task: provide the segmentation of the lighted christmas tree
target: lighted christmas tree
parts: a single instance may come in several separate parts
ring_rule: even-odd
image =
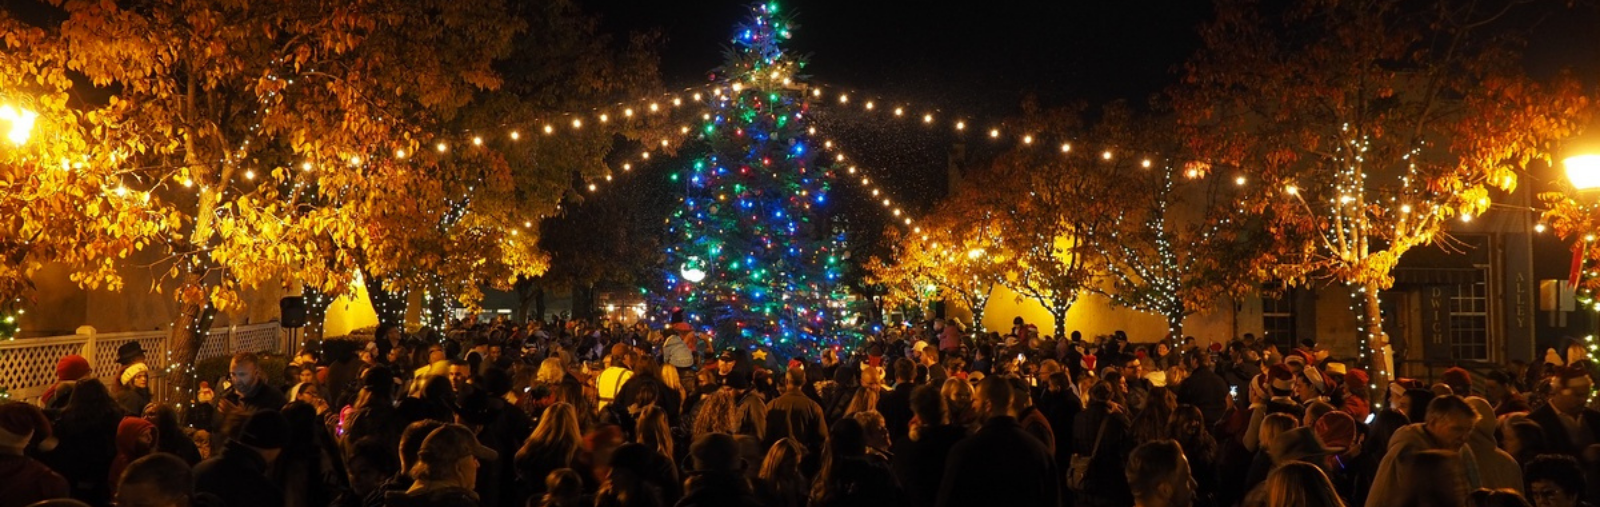
[[[724,66],[713,73],[717,98],[699,131],[709,150],[671,178],[686,189],[681,208],[668,221],[667,284],[669,304],[684,308],[686,321],[696,329],[716,331],[716,345],[773,351],[779,360],[801,354],[814,356],[821,348],[850,344],[856,336],[847,329],[854,319],[845,310],[843,233],[832,227],[824,209],[830,201],[831,168],[817,156],[810,141],[808,95],[799,75],[806,62],[782,48],[795,27],[774,2],[752,5],[752,19],[738,28]]]

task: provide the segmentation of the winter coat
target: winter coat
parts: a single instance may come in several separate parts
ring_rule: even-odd
[[[1207,425],[1214,424],[1220,420],[1226,412],[1229,392],[1229,386],[1226,380],[1209,368],[1196,368],[1177,388],[1176,394],[1177,400],[1180,404],[1190,404],[1200,409]]]
[[[1055,461],[1047,448],[1034,437],[1028,434],[1014,417],[994,417],[987,420],[976,433],[955,445],[949,454],[946,469],[942,478],[936,506],[947,507],[1002,505],[1027,506],[1057,506],[1060,498],[1060,475]]]
[[[680,369],[689,368],[693,366],[694,361],[692,352],[688,345],[678,336],[674,335],[665,339],[662,345],[662,362],[673,366]]]
[[[914,415],[911,410],[910,401],[911,394],[916,386],[908,382],[900,382],[891,390],[883,393],[879,398],[876,409],[883,416],[892,442],[904,439],[909,431],[909,424]]]
[[[267,463],[260,453],[235,441],[228,443],[220,455],[205,460],[194,468],[196,491],[213,494],[222,499],[226,505],[233,507],[282,507],[285,503],[283,490],[267,478]]]
[[[0,477],[5,477],[0,482],[0,507],[22,507],[44,500],[68,497],[70,492],[67,479],[39,461],[25,456],[9,454],[0,454]]]
[[[1458,449],[1445,449],[1428,433],[1425,427],[1426,423],[1414,423],[1397,430],[1391,438],[1388,449],[1381,462],[1368,494],[1366,507],[1384,507],[1400,497],[1403,464],[1417,453],[1429,450],[1449,450],[1463,453],[1462,465],[1466,476],[1463,482],[1467,489],[1462,494],[1478,489],[1481,485],[1475,460],[1469,459],[1470,447],[1464,446]]]
[[[844,458],[835,463],[831,482],[835,487],[825,499],[813,495],[811,507],[899,507],[903,499],[900,488],[886,463],[879,456],[869,455],[868,456]]]
[[[1508,453],[1498,447],[1495,434],[1498,422],[1494,415],[1494,410],[1487,400],[1477,397],[1468,397],[1467,402],[1480,414],[1480,418],[1468,438],[1467,445],[1479,471],[1483,487],[1493,489],[1510,489],[1521,493],[1524,488],[1522,471],[1516,460]]]
[[[1096,499],[1097,505],[1132,505],[1133,499],[1124,472],[1128,454],[1132,451],[1131,424],[1125,412],[1110,413],[1105,402],[1092,402],[1074,421],[1072,448],[1075,454],[1093,457],[1085,476],[1085,484],[1082,497]],[[1103,420],[1106,424],[1098,450],[1095,450],[1095,442]]]
[[[1574,436],[1569,434],[1566,426],[1561,422],[1561,417],[1551,404],[1546,403],[1530,413],[1527,417],[1540,425],[1544,432],[1546,448],[1549,452],[1564,454],[1578,458],[1582,449],[1576,445]],[[1600,413],[1592,409],[1584,408],[1579,419],[1585,428],[1596,440],[1600,440]]]
[[[133,461],[155,450],[158,440],[156,426],[141,417],[127,416],[120,422],[115,437],[116,449],[117,453],[110,467],[107,480],[111,493],[115,494],[117,484],[125,468]],[[146,433],[150,434],[151,438],[150,447],[141,452],[139,440]]]
[[[763,447],[768,448],[779,440],[791,436],[805,446],[808,455],[820,456],[827,437],[827,427],[822,409],[818,404],[798,391],[791,391],[772,400],[767,404],[766,425],[766,436]]]
[[[104,505],[110,502],[110,484],[106,482],[112,462],[116,454],[115,435],[122,416],[116,414],[90,421],[64,418],[54,426],[54,436],[60,441],[55,449],[42,455],[42,462],[67,479],[72,497],[93,505]]]
[[[1039,398],[1036,407],[1045,418],[1054,434],[1055,454],[1058,463],[1067,462],[1074,451],[1072,433],[1076,418],[1083,410],[1083,405],[1078,396],[1072,390],[1052,391],[1046,390]]]
[[[132,416],[137,417],[143,414],[144,409],[151,401],[152,396],[148,389],[140,389],[129,386],[118,388],[114,394],[114,398],[123,411]]]
[[[918,437],[895,441],[892,447],[891,469],[904,490],[910,507],[933,507],[936,503],[935,495],[939,492],[949,453],[966,435],[965,427],[954,425],[939,425],[918,427]]]

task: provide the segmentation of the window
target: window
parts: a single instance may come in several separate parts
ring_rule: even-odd
[[[1272,337],[1275,343],[1291,346],[1298,342],[1295,338],[1295,322],[1293,308],[1293,289],[1285,288],[1281,285],[1268,285],[1264,289],[1262,300],[1264,337]]]
[[[1489,360],[1489,342],[1488,291],[1486,282],[1457,284],[1456,293],[1451,299],[1450,328],[1452,359],[1485,361]]]

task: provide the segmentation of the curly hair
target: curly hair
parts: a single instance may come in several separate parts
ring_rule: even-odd
[[[739,430],[737,418],[735,412],[736,404],[733,393],[720,390],[704,397],[701,401],[692,425],[692,436],[697,439],[704,435],[712,433],[736,434]]]

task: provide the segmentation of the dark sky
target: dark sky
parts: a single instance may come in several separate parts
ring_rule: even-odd
[[[1198,47],[1194,27],[1208,15],[1209,0],[1177,0],[939,2],[896,0],[779,0],[799,26],[790,47],[809,56],[811,83],[851,88],[892,101],[937,108],[975,118],[997,120],[1016,113],[1024,94],[1035,94],[1047,106],[1083,101],[1093,105],[1120,99],[1141,104],[1172,81],[1176,67]],[[835,140],[897,199],[919,214],[944,193],[950,145],[961,140],[944,131],[922,127],[915,122],[895,123],[841,108],[825,108],[814,119],[824,135]],[[603,16],[607,32],[660,30],[668,39],[662,51],[663,81],[672,88],[707,82],[707,72],[718,65],[736,24],[748,17],[748,1],[579,0],[585,9]],[[865,200],[853,199],[844,207],[860,206]],[[882,225],[863,224],[868,230]]]

